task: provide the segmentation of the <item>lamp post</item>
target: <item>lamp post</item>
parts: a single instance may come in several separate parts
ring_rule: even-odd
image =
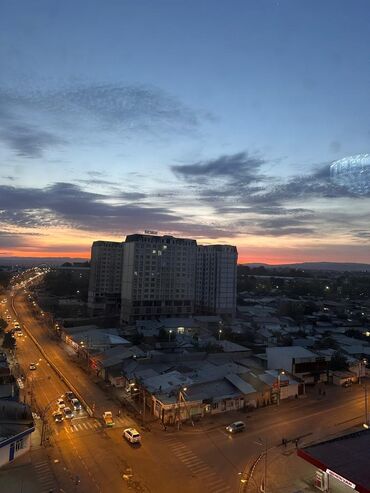
[[[263,441],[260,437],[259,441],[255,442],[257,444],[261,446],[264,446],[264,453],[263,451],[264,459],[264,470],[263,477],[261,481],[261,484],[260,489],[261,493],[267,493],[267,472],[268,463],[267,461],[268,459],[267,454],[268,456],[267,438]]]
[[[168,333],[168,342],[172,341],[171,340],[171,335],[173,331],[172,330],[171,328]]]
[[[367,429],[369,428],[368,417],[368,395],[367,384],[365,384],[364,387],[364,398],[365,416],[365,422],[363,423],[363,427]]]
[[[359,384],[361,384],[361,379],[364,367],[366,368],[367,363],[367,359],[361,359],[363,360],[359,361],[358,367],[359,371],[358,380],[359,380]]]
[[[278,373],[278,394],[277,405],[280,405],[281,393],[281,375],[285,375],[285,371],[284,370],[280,370]]]
[[[145,389],[141,387],[139,387],[137,382],[130,382],[129,387],[130,394],[131,400],[133,397],[140,396],[141,394],[142,399],[142,403],[143,407],[142,412],[142,425],[145,426],[146,412],[146,398]]]
[[[178,430],[180,430],[181,420],[181,403],[182,401],[185,402],[184,394],[187,390],[187,387],[183,387],[179,389],[178,396]]]
[[[89,360],[90,356],[89,351],[89,345],[90,347],[89,339],[87,339],[86,345],[84,341],[80,341],[80,345],[82,349],[83,349],[86,356],[87,364],[87,369],[89,372]]]
[[[220,341],[222,333],[222,329],[219,329],[218,332],[218,340]]]

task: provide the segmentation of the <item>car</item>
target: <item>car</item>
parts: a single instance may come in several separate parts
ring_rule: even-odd
[[[66,406],[65,402],[63,398],[58,398],[57,400],[58,408],[61,410],[65,408]]]
[[[69,407],[64,407],[63,411],[64,413],[65,418],[67,419],[71,419],[75,416],[74,415],[72,411]]]
[[[236,433],[244,431],[246,428],[246,426],[244,422],[242,421],[238,421],[231,424],[226,427],[226,431],[230,433]]]
[[[76,398],[74,398],[71,400],[71,404],[73,405],[74,410],[80,411],[82,408],[80,401]]]
[[[29,368],[31,370],[36,370],[37,368],[37,364],[35,363],[30,363]]]
[[[123,431],[123,436],[128,442],[133,443],[141,443],[141,436],[138,431],[134,428],[128,428]]]
[[[56,423],[60,423],[63,422],[64,418],[63,413],[59,411],[55,411],[53,414],[53,418]]]
[[[70,402],[72,402],[73,399],[76,399],[76,395],[72,392],[71,391],[67,391],[65,394],[66,399]]]
[[[21,337],[23,336],[23,332],[20,330],[16,330],[15,332],[16,336]]]
[[[114,426],[114,422],[112,412],[110,411],[105,411],[103,414],[103,418],[104,422],[107,427],[112,427]]]

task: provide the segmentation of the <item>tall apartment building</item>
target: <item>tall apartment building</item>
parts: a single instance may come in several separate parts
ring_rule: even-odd
[[[212,245],[208,246],[197,246],[196,294],[195,312],[199,314],[214,314],[233,317],[236,311],[236,292],[237,270],[237,250],[235,246],[221,245]]]
[[[121,317],[121,322],[131,322],[135,320],[162,317],[188,316],[194,314],[197,246],[196,241],[191,239],[182,239],[169,236],[134,234],[126,237],[124,245],[122,286]]]
[[[237,252],[236,247],[224,245],[198,246],[195,240],[145,234],[134,234],[126,237],[125,242],[96,241],[92,245],[90,278],[88,296],[88,305],[92,313],[104,312],[108,314],[121,314],[121,321],[130,323],[136,320],[163,317],[182,317],[197,314],[214,314],[234,317],[236,309],[236,284]]]
[[[88,307],[92,313],[99,311],[113,314],[119,312],[121,300],[122,269],[123,251],[122,242],[99,241],[95,241],[92,246],[91,253],[91,261],[89,285],[88,296]]]

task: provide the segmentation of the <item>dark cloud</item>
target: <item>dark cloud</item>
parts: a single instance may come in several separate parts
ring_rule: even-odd
[[[315,229],[307,227],[288,227],[284,228],[269,228],[257,230],[253,233],[257,235],[278,237],[285,236],[307,236],[308,239],[314,232],[315,234]]]
[[[201,179],[219,178],[234,182],[241,179],[244,184],[248,184],[252,182],[260,181],[264,178],[260,173],[260,169],[264,162],[263,160],[257,158],[251,157],[245,152],[241,152],[233,155],[224,155],[214,160],[184,165],[175,165],[171,166],[172,171],[178,176],[189,181],[199,181]]]
[[[230,232],[219,227],[215,224],[195,224],[190,220],[164,207],[133,204],[115,205],[110,202],[113,196],[85,191],[75,184],[65,183],[57,183],[43,189],[27,188],[18,188],[4,185],[0,186],[0,223],[32,228],[33,227],[71,227],[82,230],[120,235],[124,232],[142,230],[149,228],[165,232],[173,231],[182,234],[215,238],[224,235],[229,235]],[[128,195],[133,198],[132,194]]]
[[[312,172],[305,175],[294,176],[284,181],[276,182],[276,179],[261,174],[261,166],[265,164],[265,160],[249,160],[247,153],[242,153],[230,156],[222,156],[218,159],[204,163],[196,163],[191,165],[173,166],[172,169],[176,174],[189,181],[197,183],[196,192],[200,200],[214,207],[217,212],[227,212],[227,207],[248,207],[253,208],[254,212],[263,214],[267,211],[272,214],[281,214],[288,204],[293,202],[300,204],[312,199],[324,198],[329,199],[354,198],[359,197],[346,187],[332,182],[330,178],[330,165],[327,163],[314,167]],[[224,177],[216,184],[210,179]],[[300,206],[292,209],[306,209]]]
[[[93,178],[89,179],[85,179],[75,180],[79,183],[87,185],[117,185],[120,183],[118,182],[112,181],[96,178]]]
[[[279,207],[257,206],[227,206],[223,207],[219,207],[217,211],[221,214],[252,214],[272,216],[283,216],[287,215],[304,216],[310,216],[314,214],[313,210],[302,208],[289,208]]]
[[[370,230],[357,230],[351,232],[351,234],[356,238],[366,240],[370,240]]]
[[[30,158],[38,158],[42,156],[47,149],[63,144],[64,140],[49,132],[41,130],[35,127],[22,124],[14,124],[0,129],[0,140],[12,149],[13,149],[18,156]]]
[[[9,248],[18,247],[28,243],[31,237],[38,237],[42,236],[41,234],[32,232],[26,233],[21,233],[11,232],[4,230],[0,230],[0,243],[2,248]]]
[[[104,138],[104,132],[118,132],[120,136],[137,132],[148,132],[158,135],[162,135],[192,131],[197,128],[205,116],[187,107],[175,98],[158,88],[140,85],[132,86],[107,84],[91,85],[86,84],[48,92],[36,90],[25,92],[0,89],[0,139],[21,157],[40,157],[45,150],[66,143],[66,139],[59,136],[61,132],[70,135],[68,140],[73,141],[75,135],[71,131],[81,127],[89,139],[92,130],[99,130],[99,139]],[[36,126],[33,121],[43,121],[43,128]],[[91,172],[91,178],[101,178],[95,172]]]

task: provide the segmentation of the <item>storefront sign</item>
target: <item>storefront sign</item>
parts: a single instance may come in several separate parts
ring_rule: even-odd
[[[353,489],[357,488],[356,487],[356,485],[350,481],[341,476],[333,471],[329,470],[331,469],[326,469],[326,473],[346,485]]]

